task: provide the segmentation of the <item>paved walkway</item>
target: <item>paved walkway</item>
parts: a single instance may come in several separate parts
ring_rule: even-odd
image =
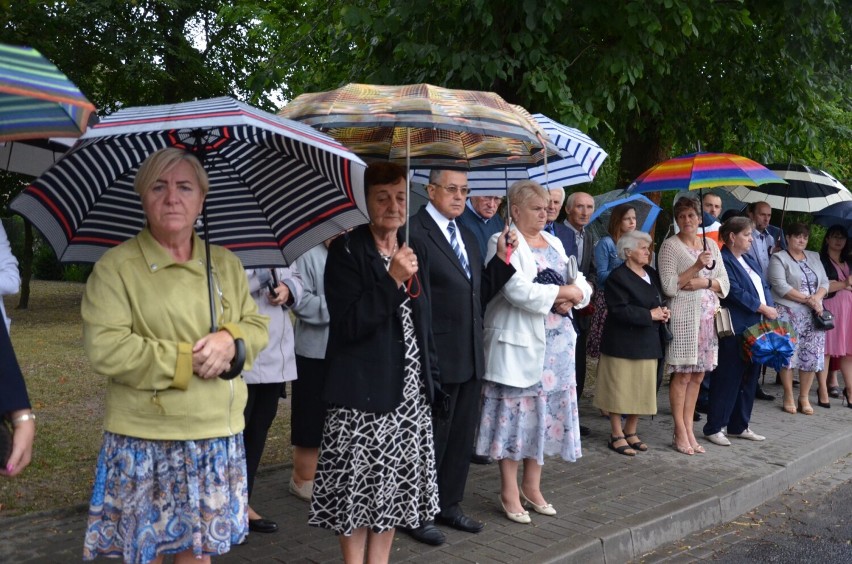
[[[780,401],[756,403],[751,428],[768,438],[763,444],[734,439],[732,447],[719,447],[703,441],[708,453],[687,457],[671,449],[672,425],[665,386],[659,395],[659,416],[641,418],[639,432],[651,449],[631,459],[607,450],[605,440],[609,432],[608,420],[599,416],[586,399],[581,404],[581,421],[592,428],[592,436],[583,440],[583,458],[573,464],[548,459],[543,471],[542,491],[559,512],[555,518],[534,514],[531,526],[512,523],[501,514],[498,502],[499,478],[497,466],[472,466],[464,507],[468,514],[487,523],[484,531],[476,536],[447,529],[448,544],[438,547],[421,546],[400,533],[393,544],[393,562],[451,563],[492,562],[626,562],[662,545],[717,524],[727,522],[780,494],[800,480],[852,452],[852,411],[833,399],[831,410],[816,408],[815,416],[791,415],[781,412]],[[340,562],[338,543],[332,533],[306,526],[308,505],[286,493],[291,469],[281,466],[263,472],[257,480],[253,506],[264,515],[279,522],[282,530],[272,535],[252,534],[247,544],[214,561],[225,563],[262,562]],[[85,510],[78,508],[0,520],[0,562],[74,562],[80,559]],[[766,390],[779,395],[781,388],[767,384]],[[698,437],[703,423],[695,424]]]

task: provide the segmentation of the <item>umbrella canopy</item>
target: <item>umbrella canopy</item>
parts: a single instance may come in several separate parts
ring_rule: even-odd
[[[852,237],[852,201],[843,201],[831,205],[813,214],[813,219],[814,223],[828,227],[835,225],[846,225],[848,236]]]
[[[773,183],[786,183],[782,179],[755,161],[742,156],[724,153],[699,152],[670,159],[654,166],[647,170],[628,187],[627,193],[644,193],[671,190],[700,190],[723,186],[738,184],[749,186],[757,186]],[[703,249],[707,249],[706,229],[702,229]]]
[[[232,99],[227,97],[171,105],[129,108],[115,112],[90,129],[68,153],[15,198],[10,207],[31,221],[46,237],[62,262],[95,262],[106,249],[136,235],[145,224],[139,197],[133,190],[133,180],[142,162],[152,153],[164,147],[179,147],[201,153],[212,186],[206,200],[208,239],[235,252],[246,267],[283,266],[327,238],[367,221],[363,190],[364,162],[332,139],[304,125],[272,115]]]
[[[743,343],[742,354],[747,361],[770,366],[779,371],[788,364],[794,352],[797,341],[797,334],[791,323],[784,321],[763,319],[762,321],[747,328],[743,333]]]
[[[85,130],[90,116],[96,109],[69,79],[35,49],[0,44],[0,141],[55,137],[77,137]]]
[[[558,149],[545,140],[545,134],[498,95],[488,92],[447,89],[426,84],[395,86],[381,86],[362,84],[350,84],[333,91],[305,94],[296,98],[280,111],[279,115],[306,123],[329,134],[366,160],[390,161],[415,167],[466,170],[474,168],[509,166],[532,166],[557,157]]]
[[[0,169],[30,176],[37,176],[54,164],[63,156],[77,139],[71,138],[51,138],[49,139],[35,139],[22,141],[0,142]]]
[[[629,203],[635,208],[637,219],[637,230],[649,233],[660,212],[661,208],[642,194],[635,194],[625,195],[623,190],[614,190],[594,197],[595,203],[595,210],[590,219],[590,224],[595,222],[602,226],[602,234],[606,235],[606,229],[611,215],[612,209],[622,204]]]
[[[468,185],[473,196],[503,196],[510,185],[519,180],[534,180],[549,190],[593,181],[598,169],[608,155],[601,147],[588,136],[579,130],[561,124],[541,114],[529,115],[522,107],[513,106],[516,111],[526,116],[545,132],[548,138],[557,148],[559,152],[558,159],[541,165],[528,167],[505,167],[497,169],[473,169],[468,174]],[[414,171],[411,181],[428,184],[429,170],[419,169]]]
[[[788,183],[785,188],[765,186],[749,189],[743,186],[732,186],[725,188],[735,197],[744,203],[767,202],[772,208],[788,211],[811,213],[821,210],[830,205],[844,201],[852,201],[852,194],[846,187],[830,174],[822,170],[804,165],[792,164],[770,164],[766,167]]]
[[[633,193],[642,193],[672,190],[698,190],[730,185],[759,186],[774,183],[786,184],[786,182],[767,168],[752,160],[742,156],[724,153],[699,152],[673,158],[653,166],[637,178],[626,191]]]

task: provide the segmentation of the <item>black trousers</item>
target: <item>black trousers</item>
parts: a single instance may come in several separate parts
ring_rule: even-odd
[[[459,384],[442,384],[442,389],[450,397],[448,417],[433,419],[437,474],[441,515],[451,517],[459,511],[458,504],[463,500],[476,430],[479,422],[481,395],[481,381],[472,378],[466,382]]]
[[[588,336],[589,330],[578,332],[577,336],[575,352],[576,382],[577,400],[579,401],[582,396],[584,388],[586,376],[586,353]]]
[[[268,384],[247,384],[248,392],[247,404],[244,411],[245,423],[244,438],[246,457],[248,493],[251,497],[254,480],[264,449],[269,429],[277,413],[279,397],[285,384],[281,382]]]

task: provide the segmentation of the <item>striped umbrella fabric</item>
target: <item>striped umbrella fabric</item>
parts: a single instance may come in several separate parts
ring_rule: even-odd
[[[642,193],[672,190],[698,190],[724,186],[742,185],[747,186],[760,186],[774,183],[787,184],[784,180],[761,164],[740,155],[721,153],[699,152],[670,159],[651,167],[633,182],[626,190],[631,193]],[[776,187],[779,193],[784,189]]]
[[[558,149],[546,140],[546,134],[496,94],[489,92],[448,89],[425,84],[397,86],[382,86],[362,84],[349,84],[337,90],[300,95],[282,109],[279,115],[306,123],[329,134],[367,161],[390,161],[405,165],[408,160],[412,167],[433,168],[437,167],[460,170],[508,166],[532,166],[557,157]]]
[[[600,166],[608,155],[597,143],[580,130],[563,125],[540,113],[529,115],[521,106],[512,106],[515,110],[534,122],[544,132],[559,151],[558,158],[541,165],[529,167],[504,167],[496,169],[473,169],[468,172],[468,185],[474,196],[503,196],[510,185],[519,180],[533,180],[549,189],[561,188],[582,183],[592,182]],[[413,172],[412,181],[427,185],[430,170],[418,169]]]
[[[71,81],[49,61],[35,49],[0,44],[0,142],[5,141],[54,137],[78,137],[83,133],[95,108]]]
[[[833,204],[852,201],[852,193],[840,182],[829,173],[819,169],[805,165],[791,163],[789,164],[770,164],[766,166],[788,183],[787,187],[780,189],[772,186],[749,189],[744,186],[734,186],[726,188],[733,196],[745,203],[768,202],[772,208],[788,211],[812,213],[823,209]]]
[[[236,253],[246,267],[262,267],[288,264],[301,254],[329,237],[367,221],[363,189],[364,162],[332,139],[304,125],[262,111],[228,97],[171,105],[129,108],[115,112],[90,129],[67,154],[16,197],[9,207],[31,221],[46,237],[62,262],[96,262],[105,250],[137,234],[145,224],[139,197],[133,190],[133,180],[142,162],[153,152],[166,147],[179,147],[201,153],[210,181],[210,191],[206,199],[209,240]]]

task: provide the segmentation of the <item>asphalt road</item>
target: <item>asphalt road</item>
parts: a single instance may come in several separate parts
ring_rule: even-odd
[[[849,455],[801,482],[774,499],[730,523],[691,535],[678,542],[661,547],[637,560],[643,564],[708,561],[730,564],[753,563],[852,563],[852,455]]]

